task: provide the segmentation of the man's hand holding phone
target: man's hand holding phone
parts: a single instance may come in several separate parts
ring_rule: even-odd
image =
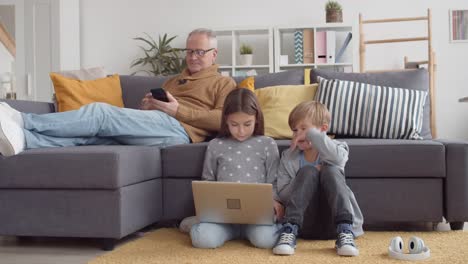
[[[156,89],[151,89],[151,92],[154,99],[159,100],[165,102],[169,102],[169,100],[167,96],[166,91],[162,88],[154,88]]]
[[[146,94],[141,103],[141,110],[158,110],[164,112],[173,117],[176,115],[178,108],[179,104],[177,100],[168,92],[161,88],[151,89],[151,92]]]

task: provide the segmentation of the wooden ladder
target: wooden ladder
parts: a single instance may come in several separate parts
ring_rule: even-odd
[[[14,59],[16,56],[16,47],[15,40],[11,37],[10,33],[6,30],[6,28],[0,20],[0,41],[5,47],[12,56]]]
[[[401,71],[408,70],[406,65],[417,65],[426,64],[428,65],[429,81],[429,94],[431,107],[430,108],[430,124],[432,136],[435,139],[437,134],[435,123],[435,94],[434,90],[435,82],[435,53],[432,48],[431,17],[431,9],[427,9],[427,16],[417,17],[396,18],[384,19],[364,20],[361,13],[359,16],[359,35],[360,39],[359,43],[360,61],[360,73],[369,72],[378,72]],[[389,43],[410,42],[413,41],[427,41],[428,47],[428,59],[425,61],[420,61],[412,62],[408,61],[407,56],[404,57],[405,69],[398,69],[376,70],[370,71],[365,68],[366,45]],[[363,24],[382,23],[407,22],[409,21],[427,21],[427,34],[423,36],[419,36],[410,38],[383,39],[377,40],[365,40],[365,36],[363,30]]]

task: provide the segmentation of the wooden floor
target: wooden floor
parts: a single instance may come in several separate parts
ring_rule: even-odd
[[[0,264],[82,264],[106,252],[100,249],[96,241],[89,239],[55,238],[25,238],[19,239],[15,237],[4,237],[0,236]],[[367,226],[364,230],[396,230],[417,231],[432,230],[432,224],[403,224],[390,226],[388,225],[377,225]],[[122,240],[117,246],[122,245],[141,236],[141,233],[137,233]],[[434,228],[439,231],[450,231],[449,225],[444,223],[440,223]],[[464,230],[468,230],[468,223],[465,223]]]

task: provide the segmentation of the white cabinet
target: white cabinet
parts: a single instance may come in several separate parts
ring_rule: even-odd
[[[352,35],[352,27],[341,24],[329,24],[325,25],[312,26],[278,27],[274,29],[275,72],[296,68],[329,68],[338,71],[347,71],[351,72],[353,69],[353,39],[356,37]],[[298,58],[296,58],[296,53],[298,53]]]
[[[223,29],[215,30],[218,42],[218,55],[217,62],[220,66],[220,70],[222,74],[233,76],[249,75],[255,72],[259,75],[267,73],[272,73],[274,70],[273,47],[273,28],[257,28],[255,29]],[[246,44],[253,48],[253,57],[252,64],[248,65],[242,65],[240,58],[240,47],[242,44]]]
[[[18,99],[34,100],[41,101],[51,101],[53,91],[53,87],[48,74],[53,71],[76,69],[80,68],[80,43],[79,14],[80,0],[0,0],[0,6],[5,5],[13,7],[15,33],[16,55],[14,58],[14,70],[16,77],[15,91]]]

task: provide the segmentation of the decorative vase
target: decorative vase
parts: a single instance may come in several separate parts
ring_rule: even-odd
[[[332,23],[343,22],[342,14],[342,10],[332,9],[328,9],[330,10],[326,10],[326,23]]]
[[[252,65],[253,58],[253,54],[241,54],[240,57],[240,65]]]

